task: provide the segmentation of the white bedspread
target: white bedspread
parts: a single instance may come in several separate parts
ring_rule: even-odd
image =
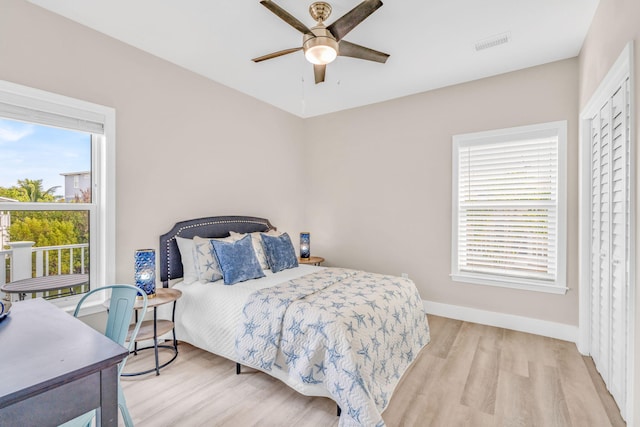
[[[281,353],[271,370],[253,365],[277,378],[303,395],[328,397],[338,401],[342,400],[343,414],[341,424],[348,420],[355,423],[376,420],[373,424],[384,425],[378,415],[387,405],[390,397],[401,376],[420,350],[429,340],[429,332],[419,295],[412,282],[406,279],[363,273],[368,275],[362,289],[356,290],[357,298],[370,300],[363,313],[354,314],[353,318],[343,319],[349,334],[354,335],[354,327],[370,324],[370,328],[357,333],[359,341],[354,344],[354,351],[366,359],[374,352],[379,352],[377,340],[382,338],[382,334],[390,333],[392,328],[400,334],[391,340],[391,350],[398,353],[386,362],[373,368],[373,375],[378,377],[381,382],[375,390],[372,403],[363,406],[362,419],[356,412],[358,407],[349,399],[341,399],[339,388],[329,388],[318,379],[323,376],[313,371],[308,379],[309,371],[301,373],[281,362]],[[270,270],[265,271],[266,277],[226,286],[222,282],[186,284],[179,282],[171,286],[182,291],[182,297],[177,300],[175,314],[175,329],[177,339],[239,363],[243,363],[237,354],[236,349],[239,327],[243,325],[243,310],[251,295],[260,290],[285,284],[291,280],[325,270],[324,267],[301,265],[296,268],[286,270],[273,274]],[[365,288],[375,289],[374,275],[376,280],[381,277],[393,287],[409,285],[403,293],[411,299],[394,298],[390,293],[386,298],[382,293],[374,298]],[[403,320],[414,324],[419,335],[408,333],[406,328],[395,326]],[[159,307],[159,317],[171,319],[170,304]],[[340,305],[336,298],[351,298],[347,293],[340,296],[336,294],[325,303]],[[361,277],[351,277],[350,286],[360,288]],[[317,311],[309,312],[313,314],[305,323],[320,322]],[[397,307],[395,312],[391,311],[384,317],[382,306],[390,310]],[[408,318],[403,317],[411,312]],[[397,300],[389,305],[391,300]]]
[[[274,287],[257,291],[251,295],[243,310],[243,319],[238,328],[236,347],[242,363],[269,372],[277,368],[287,370],[290,379],[305,384],[323,384],[343,410],[339,426],[385,426],[381,414],[388,404],[392,393],[406,369],[416,358],[418,353],[429,341],[429,328],[420,297],[414,283],[407,279],[347,269],[329,268]]]
[[[299,267],[282,271],[275,274],[269,270],[265,270],[266,277],[239,283],[230,286],[224,285],[221,281],[204,283],[196,282],[186,285],[182,283],[176,283],[173,287],[182,291],[182,295],[176,304],[175,321],[177,339],[188,343],[231,360],[237,361],[235,350],[235,340],[238,325],[242,318],[242,310],[249,296],[257,290],[274,286],[316,271],[323,268],[301,264]],[[171,314],[164,310],[162,317],[170,319]]]

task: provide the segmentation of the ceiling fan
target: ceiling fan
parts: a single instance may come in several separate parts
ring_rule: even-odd
[[[324,21],[331,15],[331,6],[325,2],[314,2],[309,8],[310,15],[318,23],[310,29],[297,19],[271,0],[262,0],[260,3],[276,15],[303,34],[302,46],[283,50],[252,59],[256,63],[298,51],[303,50],[307,60],[313,64],[314,68],[315,84],[322,83],[325,79],[326,65],[336,59],[337,55],[384,63],[390,55],[343,40],[343,37],[384,4],[379,0],[365,0],[330,25],[325,27]]]

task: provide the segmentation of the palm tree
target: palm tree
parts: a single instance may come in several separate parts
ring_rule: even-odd
[[[59,186],[50,187],[49,189],[43,191],[42,183],[42,179],[37,180],[25,179],[23,180],[18,180],[18,186],[24,193],[30,202],[49,201],[54,201],[56,197],[55,197],[54,193]]]

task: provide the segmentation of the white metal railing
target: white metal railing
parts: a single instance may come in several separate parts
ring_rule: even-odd
[[[0,276],[0,286],[10,282],[29,278],[68,273],[77,273],[84,274],[88,273],[87,265],[88,259],[88,244],[79,244],[33,247],[34,242],[9,242],[10,250],[0,250],[0,261],[2,261],[2,272]],[[8,297],[0,293],[0,299]],[[11,294],[11,300],[17,295]]]
[[[4,250],[0,249],[0,262],[2,262],[1,266],[0,281],[0,287],[9,282],[13,280],[11,275],[12,267],[11,269],[12,261],[12,256],[13,250]]]
[[[69,255],[67,272],[85,274],[85,254],[88,244],[74,244],[72,245],[38,247],[33,247],[32,251],[35,255],[35,277],[46,276],[52,274],[50,270],[51,254],[56,254],[55,258],[59,261],[57,265],[56,274],[63,274],[64,268],[64,264],[60,262],[63,258],[63,253],[68,251]],[[80,265],[78,269],[73,265],[79,255],[80,261]],[[76,255],[74,258],[74,251]]]

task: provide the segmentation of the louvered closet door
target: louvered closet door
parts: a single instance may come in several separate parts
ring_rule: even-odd
[[[603,168],[601,126],[600,113],[592,118],[592,147],[591,172],[592,176],[591,197],[591,321],[591,349],[590,353],[600,373],[606,382],[609,366],[605,364],[607,357],[601,353],[608,347],[602,343],[606,342],[608,334],[602,332],[602,323],[607,321],[608,317],[606,311],[608,307],[608,297],[601,294],[609,288],[606,282],[608,275],[602,271],[606,265],[605,259],[608,246],[608,238],[603,241],[602,224],[602,207],[607,205],[607,193],[602,193],[602,180],[606,181],[607,167]]]
[[[611,303],[610,307],[611,321],[611,346],[610,389],[613,396],[623,397],[626,386],[627,322],[626,306],[628,287],[628,241],[630,237],[629,222],[629,175],[628,171],[629,157],[629,130],[628,85],[624,84],[614,95],[612,99],[611,158],[611,183],[610,192],[611,196],[610,209],[611,214],[610,231],[610,263]]]
[[[627,334],[627,304],[629,269],[630,210],[629,205],[629,156],[629,101],[628,82],[624,81],[592,120],[591,137],[592,144],[591,161],[591,297],[591,353],[597,368],[623,413],[625,409]]]

